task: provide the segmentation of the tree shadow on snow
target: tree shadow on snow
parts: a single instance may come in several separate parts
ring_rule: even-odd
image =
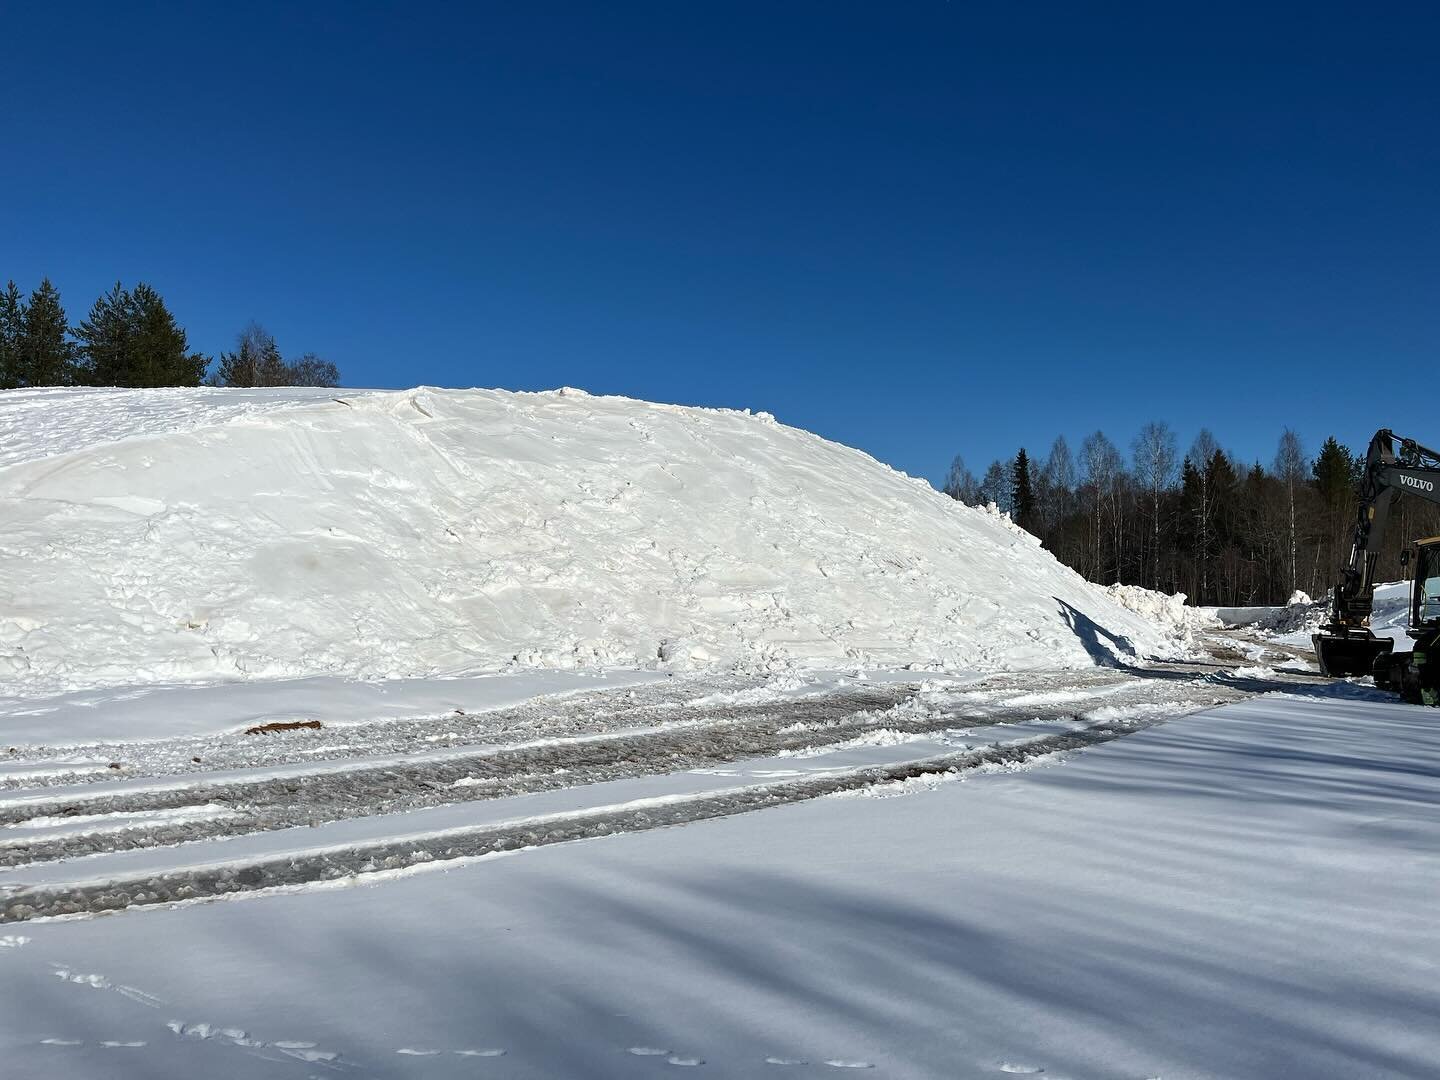
[[[1128,667],[1120,657],[1137,657],[1138,653],[1131,641],[1127,638],[1110,632],[1073,606],[1057,597],[1052,597],[1059,606],[1061,614],[1088,654],[1097,665],[1111,667]]]

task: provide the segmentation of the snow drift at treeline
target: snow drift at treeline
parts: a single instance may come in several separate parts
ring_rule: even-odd
[[[542,393],[424,389],[390,392],[167,390],[25,390],[0,393],[0,673],[7,693],[29,695],[102,685],[328,673],[366,679],[542,667],[918,667],[956,670],[1089,665],[1113,655],[1165,655],[1176,647],[1156,625],[1114,603],[1001,516],[961,505],[862,453],[779,423],[764,413],[680,407],[566,390]]]

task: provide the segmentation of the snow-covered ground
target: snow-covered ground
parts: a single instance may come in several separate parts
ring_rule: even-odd
[[[896,798],[824,798],[713,820],[380,875],[372,887],[319,887],[86,920],[16,923],[0,936],[0,1054],[17,1077],[659,1076],[687,1066],[712,1076],[813,1076],[850,1068],[893,1077],[1042,1075],[1087,1078],[1424,1078],[1440,1059],[1440,932],[1432,911],[1440,882],[1440,732],[1428,711],[1348,695],[1268,697],[1174,720],[1060,759],[871,787]]]
[[[756,415],[586,396],[421,389],[407,392],[21,391],[0,393],[0,1063],[3,1077],[635,1077],[691,1069],[722,1077],[829,1075],[839,1068],[901,1078],[1033,1074],[1062,1078],[1431,1077],[1440,1058],[1440,939],[1431,910],[1440,880],[1440,738],[1430,713],[1318,675],[1306,654],[1311,607],[1294,604],[1266,631],[1184,607],[1182,598],[1086,584],[1000,515],[961,506],[862,454]],[[1403,600],[1380,591],[1376,627],[1403,622]]]
[[[325,675],[368,680],[561,668],[774,669],[796,666],[986,670],[1091,666],[1100,658],[1174,654],[1183,646],[1067,569],[1001,516],[960,505],[862,453],[780,424],[766,414],[689,408],[563,391],[533,394],[426,389],[370,394],[281,390],[236,393],[207,390],[0,392],[0,670],[8,695],[27,698],[106,686]]]

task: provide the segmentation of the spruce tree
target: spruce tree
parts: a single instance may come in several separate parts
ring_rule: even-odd
[[[21,352],[24,330],[26,308],[16,283],[12,279],[0,295],[0,389],[10,389],[22,385]]]
[[[134,298],[117,281],[110,291],[95,301],[87,318],[80,323],[75,332],[79,345],[80,365],[77,381],[98,386],[135,386],[133,348],[135,328]]]
[[[257,369],[256,386],[272,387],[283,386],[290,384],[290,373],[273,339],[271,337],[261,349]]]
[[[1035,526],[1035,498],[1031,479],[1029,459],[1025,449],[1021,448],[1018,452],[1013,465],[1013,520],[1023,528],[1033,531]]]
[[[1339,444],[1332,435],[1326,439],[1312,467],[1317,489],[1326,507],[1332,509],[1345,505],[1355,489],[1359,471],[1356,461],[1350,450]]]
[[[201,354],[187,352],[187,334],[177,323],[158,293],[148,285],[139,283],[132,294],[130,315],[131,335],[130,386],[194,386],[200,384],[209,360]]]
[[[21,362],[24,384],[32,386],[52,386],[65,385],[72,382],[74,353],[73,346],[67,337],[68,325],[58,291],[47,277],[32,295],[25,314]]]

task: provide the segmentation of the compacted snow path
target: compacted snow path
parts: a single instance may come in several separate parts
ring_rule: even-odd
[[[1218,664],[1193,662],[1077,673],[1031,673],[964,679],[851,678],[750,680],[693,677],[552,697],[485,712],[311,729],[82,745],[13,747],[0,780],[0,921],[162,903],[334,879],[750,811],[900,779],[913,779],[1023,761],[1128,735],[1168,717],[1273,688],[1309,683],[1305,672],[1241,674]],[[101,768],[74,770],[84,762],[108,762]]]

